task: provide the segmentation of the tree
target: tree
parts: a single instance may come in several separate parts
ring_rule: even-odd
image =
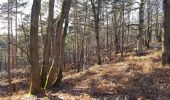
[[[11,71],[10,73],[11,65],[11,54],[10,50],[11,52],[11,47],[10,43],[11,39],[10,32],[10,3],[9,5],[10,0],[8,0],[8,10],[7,14],[8,26],[8,65],[7,69],[8,75],[8,80],[9,86],[11,86]],[[10,90],[12,88],[8,89]]]
[[[52,35],[53,31],[54,33],[53,28],[53,22],[54,8],[54,4],[55,0],[49,0],[49,9],[48,22],[47,33],[47,37],[45,43],[44,51],[43,56],[43,65],[41,73],[41,82],[42,80],[41,84],[42,88],[44,88],[46,81],[46,77],[50,67],[49,65],[51,64],[49,63],[50,57],[51,49]]]
[[[33,2],[31,16],[31,21],[30,36],[30,55],[31,71],[31,80],[30,93],[33,94],[38,94],[42,92],[42,90],[40,86],[40,68],[38,56],[38,27],[39,17],[41,4],[41,0],[34,0]]]
[[[160,19],[159,20],[160,12],[162,11],[160,9],[162,5],[161,4],[162,1],[159,0],[155,0],[155,2],[156,3],[155,6],[156,8],[155,9],[156,10],[156,27],[155,28],[157,29],[155,31],[156,32],[156,38],[158,42],[161,42],[162,40],[161,39],[162,39],[162,33],[161,32],[162,32],[162,22],[160,22]],[[161,19],[162,19],[162,18]],[[161,24],[160,23],[161,23]]]
[[[17,32],[18,19],[18,0],[16,0],[15,5],[16,5],[16,9],[14,10],[16,10],[15,23],[15,36],[16,34],[15,42],[17,45],[18,41],[17,43],[18,37],[18,32],[17,34],[18,30]],[[17,58],[18,54],[17,56],[18,52],[17,47],[15,47],[15,63],[14,61],[15,65],[13,66],[17,67],[18,65],[18,56]]]
[[[100,40],[99,33],[100,35],[99,30],[99,25],[100,17],[99,17],[101,12],[102,0],[97,0],[97,6],[96,8],[94,0],[91,0],[91,3],[94,16],[95,28],[96,41],[97,47],[96,46],[97,59],[97,63],[98,65],[102,64],[100,52],[101,51],[100,48],[100,44],[99,41],[100,43],[99,38]]]
[[[170,18],[169,20],[170,12],[170,0],[163,0],[164,15],[164,27],[163,42],[163,46],[162,44],[163,48],[162,61],[163,65],[169,65],[170,63]]]
[[[147,14],[147,32],[145,34],[145,44],[148,49],[150,46],[151,39],[152,33],[152,11],[153,13],[152,7],[151,0],[148,0],[147,3],[147,10],[146,8]]]
[[[143,42],[144,28],[144,12],[145,0],[141,0],[140,6],[139,9],[139,33],[137,37],[137,49],[136,54],[139,55],[143,54]]]
[[[62,44],[64,34],[63,33],[63,25],[69,14],[70,9],[72,1],[73,0],[64,0],[62,5],[62,9],[60,17],[58,21],[58,22],[57,26],[56,31],[55,47],[53,48],[55,48],[54,55],[54,59],[53,63],[55,64],[52,64],[47,78],[47,83],[45,87],[50,88],[53,86],[57,86],[59,82],[60,83],[61,81],[63,76],[62,73],[62,67],[63,67],[61,63],[63,62],[61,60],[62,56],[61,58],[62,54],[60,53],[63,53],[62,48],[63,45]],[[57,77],[55,77],[56,72],[57,70]]]

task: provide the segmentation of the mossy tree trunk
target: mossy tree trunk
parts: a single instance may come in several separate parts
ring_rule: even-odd
[[[60,53],[64,53],[61,51],[65,49],[62,49],[62,45],[63,47],[62,42],[64,37],[62,36],[64,36],[63,29],[63,25],[69,14],[70,9],[72,0],[64,0],[63,2],[61,14],[60,18],[59,18],[57,27],[56,32],[55,47],[55,52],[54,50],[55,55],[54,60],[54,64],[55,65],[51,66],[50,71],[48,75],[48,78],[46,84],[47,82],[46,87],[46,88],[50,88],[55,85],[59,83],[60,82],[61,82],[63,74],[62,76],[62,54]],[[56,76],[57,73],[57,77],[54,76]],[[55,81],[54,79],[55,78]]]
[[[51,45],[52,41],[52,33],[54,32],[53,29],[53,23],[54,9],[54,4],[55,0],[50,0],[49,3],[49,9],[48,13],[49,11],[48,20],[47,35],[45,43],[44,51],[43,56],[43,64],[41,72],[41,87],[44,88],[45,86],[46,81],[48,72],[50,67],[50,62],[49,64],[50,56],[51,47],[52,43]]]

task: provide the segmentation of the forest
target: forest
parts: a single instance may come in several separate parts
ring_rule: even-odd
[[[170,0],[0,0],[0,73],[0,100],[170,100],[170,17]]]

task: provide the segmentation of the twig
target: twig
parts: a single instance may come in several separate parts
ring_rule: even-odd
[[[7,41],[9,42],[9,43],[15,46],[25,53],[27,56],[30,64],[30,57],[27,51],[26,52],[23,48],[12,42]]]

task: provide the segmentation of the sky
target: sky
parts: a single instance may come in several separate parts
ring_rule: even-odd
[[[23,0],[23,1],[27,1],[28,3],[28,4],[25,8],[19,9],[17,10],[24,12],[26,14],[31,14],[31,9],[33,1],[34,0]],[[3,20],[2,16],[1,18],[0,16],[0,31],[1,29],[0,34],[5,34],[3,33],[7,34],[7,21]],[[3,3],[7,2],[7,0],[0,0],[0,4],[4,4]],[[18,17],[18,22],[21,22],[21,18],[19,14]],[[15,23],[13,23],[13,27],[15,28]],[[13,29],[14,31],[13,30],[14,33],[13,34],[15,35],[15,29]],[[47,0],[42,0],[41,2],[45,1],[49,1]],[[17,1],[21,1],[22,0],[19,0]],[[55,9],[56,9],[56,8],[55,7]],[[7,16],[7,15],[6,14],[6,16]]]
[[[3,20],[1,16],[0,19],[0,31],[1,29],[0,34],[6,33],[7,35],[7,21]],[[23,0],[28,2],[28,6],[24,8],[20,9],[18,9],[25,13],[28,14],[32,13],[31,12],[31,8],[33,0]],[[132,21],[136,21],[138,17],[137,18],[138,14],[137,15],[138,11],[134,11],[132,12],[131,13],[131,19],[132,17],[131,21],[134,20]],[[7,2],[7,0],[0,0],[0,4],[4,4],[2,3]],[[21,19],[20,16],[18,14],[18,20],[20,23]],[[134,5],[134,7],[138,7],[138,5]],[[13,23],[13,27],[15,27],[15,23]],[[42,0],[42,2],[45,1],[49,1],[47,0]],[[138,2],[141,0],[136,0]],[[13,31],[14,33],[15,36],[15,31]],[[13,30],[15,30],[14,28]]]
[[[0,24],[1,22],[0,27],[0,31],[1,29],[0,34],[5,34],[3,33],[7,34],[7,21],[4,21],[2,17],[0,17]],[[20,9],[18,9],[18,10],[23,12],[27,14],[30,14],[31,10],[32,2],[34,0],[23,0],[28,2],[28,6],[24,8]],[[6,0],[0,0],[0,4],[2,4],[8,1]],[[21,19],[19,15],[18,16],[18,22],[22,20]],[[15,23],[13,23],[13,27],[15,27]],[[14,33],[15,35],[15,31],[13,31]],[[13,30],[15,30],[14,28]]]

